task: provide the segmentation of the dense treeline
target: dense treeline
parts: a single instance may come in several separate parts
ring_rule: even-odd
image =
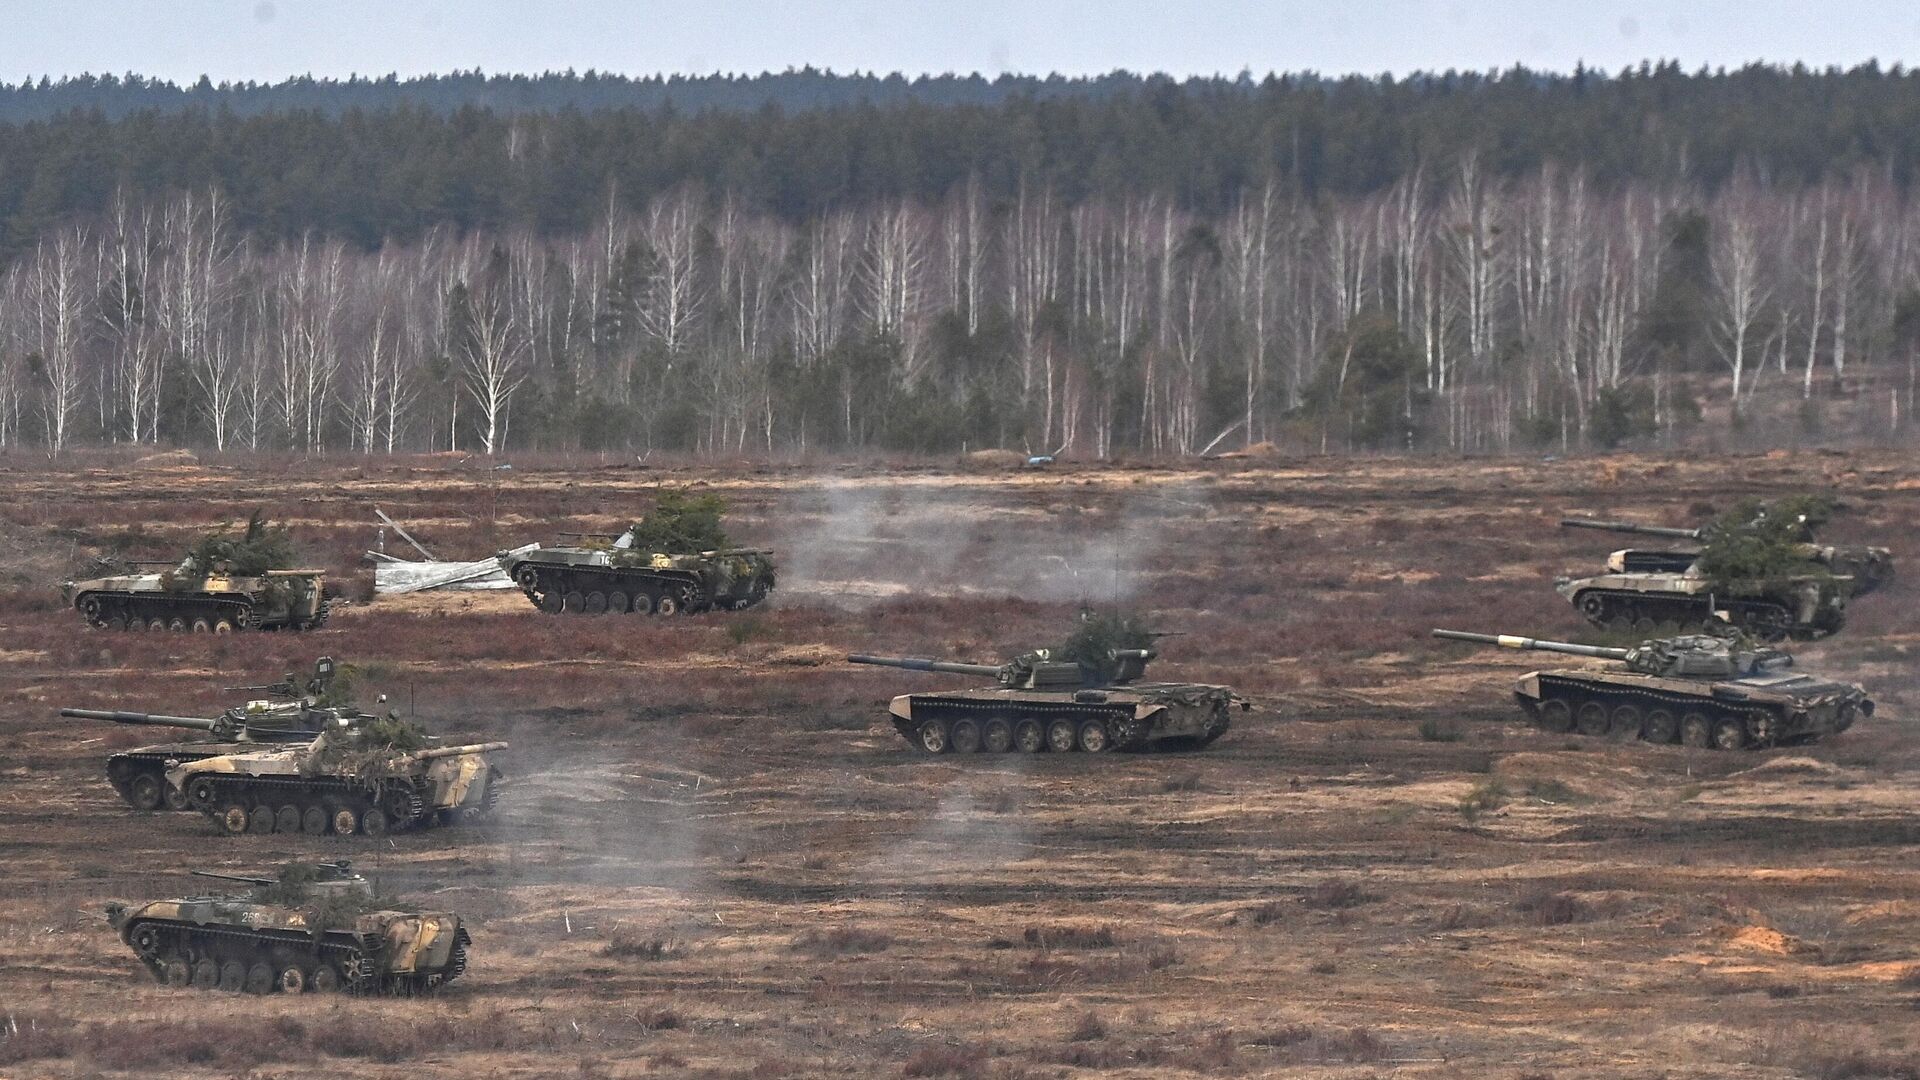
[[[1173,80],[1116,75],[1094,80],[838,78],[808,71],[743,79],[627,81],[600,76],[336,82],[300,80],[273,87],[173,88],[131,78],[0,87],[0,241],[14,251],[71,214],[100,213],[119,188],[142,196],[217,188],[230,199],[237,229],[282,239],[314,227],[364,247],[417,236],[433,225],[578,233],[604,214],[609,197],[630,211],[687,182],[719,190],[790,221],[880,198],[936,202],[971,174],[993,200],[1009,199],[1023,181],[1074,203],[1088,197],[1159,194],[1201,213],[1223,213],[1245,189],[1276,181],[1305,196],[1367,194],[1389,187],[1421,165],[1450,162],[1471,150],[1492,174],[1512,179],[1554,161],[1610,186],[1633,180],[1719,185],[1744,162],[1774,182],[1797,185],[1870,166],[1905,187],[1920,151],[1920,74],[1875,69],[1817,72],[1756,66],[1725,74],[1689,74],[1666,64],[1609,75],[1514,72],[1366,79]],[[539,110],[495,106],[517,85]],[[27,123],[53,102],[82,107]]]
[[[474,106],[478,76],[388,87],[448,93],[393,109],[356,106],[378,82],[203,91],[347,95],[339,108],[249,111],[198,101],[109,117],[107,106],[0,128],[0,212],[8,245],[0,288],[0,445],[125,441],[316,450],[565,448],[723,452],[880,447],[940,452],[980,445],[1182,453],[1265,438],[1340,447],[1609,445],[1743,409],[1767,383],[1812,401],[1859,372],[1899,373],[1885,419],[1911,412],[1920,312],[1920,215],[1908,187],[1920,97],[1905,72],[1746,70],[1693,77],[1667,66],[1607,77],[1526,73],[1391,80],[1104,81],[988,84],[979,103],[938,104],[966,80],[903,82],[886,104],[636,109],[594,100],[531,113]],[[609,102],[648,84],[552,77],[525,82],[528,93],[606,92]],[[884,80],[854,80],[834,93],[875,99]],[[90,94],[186,93],[121,82]]]

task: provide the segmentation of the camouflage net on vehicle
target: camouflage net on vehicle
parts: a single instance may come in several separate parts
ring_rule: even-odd
[[[424,729],[402,718],[390,715],[366,719],[351,733],[330,732],[319,747],[301,761],[301,774],[309,777],[324,775],[345,777],[376,788],[386,781],[406,778],[411,774],[407,756],[428,746],[431,740]]]
[[[204,536],[192,546],[178,567],[161,575],[161,587],[169,591],[193,591],[213,573],[224,572],[239,577],[261,577],[268,571],[288,569],[295,565],[291,536],[286,528],[273,526],[257,510],[250,518],[244,530],[236,535],[225,523],[215,532]],[[291,597],[292,584],[271,580],[266,589],[275,603],[284,603]]]
[[[338,881],[345,870],[323,864],[290,863],[280,870],[274,883],[256,888],[252,898],[257,903],[299,909],[315,934],[330,929],[350,928],[358,917],[376,911],[414,912],[414,907],[391,897],[381,895],[372,888],[316,888],[320,883]]]

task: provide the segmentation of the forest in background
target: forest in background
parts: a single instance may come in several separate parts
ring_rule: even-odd
[[[143,443],[306,452],[541,449],[734,454],[881,449],[933,453],[994,445],[1082,454],[1187,453],[1265,440],[1312,450],[1594,448],[1724,429],[1749,441],[1821,435],[1832,403],[1871,396],[1848,435],[1897,436],[1911,415],[1920,327],[1920,234],[1910,183],[1920,142],[1920,82],[1902,69],[1685,71],[1651,64],[1617,74],[1508,72],[1369,79],[885,78],[802,71],[750,78],[641,80],[565,75],[178,87],[130,77],[0,87],[0,447]],[[1798,432],[1750,422],[1760,399],[1800,401]]]

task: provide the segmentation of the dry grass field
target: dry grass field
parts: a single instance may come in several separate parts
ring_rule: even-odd
[[[0,459],[0,1077],[943,1077],[1224,1076],[1920,1078],[1920,684],[1916,684],[1920,460],[1868,451],[1714,458],[1273,460],[978,473],[941,467],[539,467],[492,471],[441,459],[134,466],[128,458]],[[1612,540],[1555,528],[1574,509],[1680,524],[1740,496],[1835,491],[1847,504],[1829,539],[1894,546],[1909,578],[1857,603],[1845,634],[1798,650],[1803,664],[1868,684],[1880,714],[1816,746],[1731,754],[1543,735],[1522,725],[1507,686],[1537,661],[1429,640],[1431,626],[1578,637],[1584,626],[1547,586],[1554,572],[1598,564]],[[516,594],[438,594],[354,604],[319,632],[209,638],[88,631],[53,586],[99,551],[166,558],[205,525],[259,507],[292,523],[302,549],[364,596],[377,505],[442,554],[473,557],[557,531],[616,526],[660,484],[703,484],[733,501],[737,538],[780,549],[782,585],[762,610],[674,619],[545,617]],[[222,685],[270,680],[324,652],[360,666],[363,695],[382,693],[443,733],[510,738],[502,811],[487,825],[363,841],[278,835],[225,838],[197,814],[135,814],[102,781],[102,757],[153,732],[56,719],[59,706],[216,710]],[[295,857],[346,857],[421,903],[463,912],[475,926],[472,970],[439,996],[410,1000],[200,994],[154,986],[100,916],[108,899],[179,895],[191,866],[244,872]],[[1258,705],[1206,752],[1158,755],[927,758],[884,722],[890,695],[967,680],[842,665],[848,650],[993,659],[1060,636],[1082,600],[1138,608],[1170,631],[1155,675],[1235,685]]]

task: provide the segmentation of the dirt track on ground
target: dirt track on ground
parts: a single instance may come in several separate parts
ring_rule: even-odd
[[[1912,581],[1920,470],[1909,455],[1869,452],[1719,459],[1271,461],[976,474],[925,467],[470,470],[435,460],[138,470],[0,459],[0,525],[8,592],[0,610],[0,1076],[286,1076],[948,1076],[1213,1075],[1515,1077],[1920,1075],[1920,746],[1916,588],[1904,581],[1857,603],[1847,632],[1799,650],[1802,664],[1868,684],[1880,714],[1825,744],[1734,755],[1540,735],[1506,701],[1511,677],[1539,663],[1428,640],[1432,625],[1574,637],[1587,631],[1546,585],[1555,572],[1598,563],[1612,542],[1553,527],[1570,510],[1678,524],[1738,496],[1832,489],[1848,503],[1829,538],[1894,546]],[[207,524],[256,505],[292,522],[308,558],[352,575],[379,505],[441,554],[469,558],[562,529],[613,528],[660,483],[712,485],[734,502],[736,538],[780,550],[781,586],[765,610],[673,620],[546,617],[515,595],[442,594],[353,605],[319,633],[200,638],[88,632],[48,589],[127,524],[143,527],[130,556],[162,558]],[[327,652],[362,667],[361,685],[444,732],[511,738],[509,795],[491,824],[363,842],[279,836],[221,837],[198,815],[136,815],[100,779],[105,753],[151,740],[149,730],[58,721],[58,706],[212,710],[225,684],[265,681]],[[294,856],[351,857],[391,888],[475,922],[474,967],[440,996],[414,1001],[211,997],[152,986],[98,915],[105,900],[189,890],[188,866],[247,871]],[[1081,600],[1138,606],[1170,630],[1155,676],[1232,684],[1260,704],[1212,749],[1191,754],[930,759],[914,754],[883,720],[889,695],[956,680],[838,665],[844,651],[996,658],[1057,636]]]

